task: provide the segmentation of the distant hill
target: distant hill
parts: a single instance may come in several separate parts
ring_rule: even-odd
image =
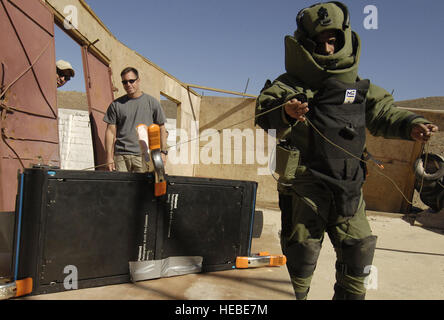
[[[400,107],[407,108],[423,109],[438,110],[443,110],[444,112],[444,97],[428,97],[426,98],[421,98],[417,99],[400,101],[396,101],[395,104]]]
[[[85,92],[71,91],[67,91],[57,90],[57,102],[58,108],[67,109],[84,110],[88,111],[88,105],[87,96]],[[160,100],[161,104],[165,111],[167,118],[173,118],[173,119],[177,118],[177,106],[175,103],[168,100]]]
[[[87,97],[85,92],[71,91],[66,91],[58,90],[57,93],[57,104],[58,108],[69,109],[84,110],[88,111],[88,104]]]

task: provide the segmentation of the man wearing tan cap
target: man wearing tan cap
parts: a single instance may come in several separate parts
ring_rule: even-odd
[[[57,88],[61,87],[69,81],[72,76],[73,78],[75,74],[74,70],[69,62],[63,60],[59,60],[56,62],[57,80]]]

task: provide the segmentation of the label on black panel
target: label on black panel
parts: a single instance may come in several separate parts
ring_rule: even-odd
[[[168,199],[167,203],[169,203],[170,204],[169,209],[169,213],[168,232],[168,239],[171,238],[172,221],[173,223],[175,209],[177,209],[177,204],[179,196],[179,194],[168,194]]]
[[[149,260],[149,257],[151,250],[147,250],[148,245],[147,247],[148,242],[147,238],[148,236],[149,218],[149,214],[147,213],[146,212],[144,224],[143,241],[142,245],[140,246],[139,247],[138,261],[144,261]]]

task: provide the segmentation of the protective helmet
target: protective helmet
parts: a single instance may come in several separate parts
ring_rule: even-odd
[[[350,27],[350,22],[349,13],[347,7],[340,2],[334,1],[332,2],[318,3],[302,10],[298,13],[296,20],[297,24],[297,29],[295,33],[295,37],[315,59],[320,65],[325,66],[331,64],[331,61],[338,61],[346,59],[347,65],[353,54],[353,50],[352,31]],[[323,32],[330,30],[335,30],[337,37],[337,45],[334,56],[326,56],[315,52],[316,44],[315,40],[317,36]],[[332,69],[336,68],[333,63]]]

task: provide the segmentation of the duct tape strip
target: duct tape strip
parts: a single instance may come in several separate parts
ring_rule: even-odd
[[[195,273],[200,273],[202,269],[202,265],[203,257],[199,256],[185,256],[181,257],[171,257],[160,260],[138,261],[129,261],[129,268],[132,282],[140,281],[159,278],[176,276]]]
[[[12,298],[16,296],[16,290],[17,290],[15,281],[11,283],[8,283],[4,284],[0,283],[0,300],[4,300]]]

